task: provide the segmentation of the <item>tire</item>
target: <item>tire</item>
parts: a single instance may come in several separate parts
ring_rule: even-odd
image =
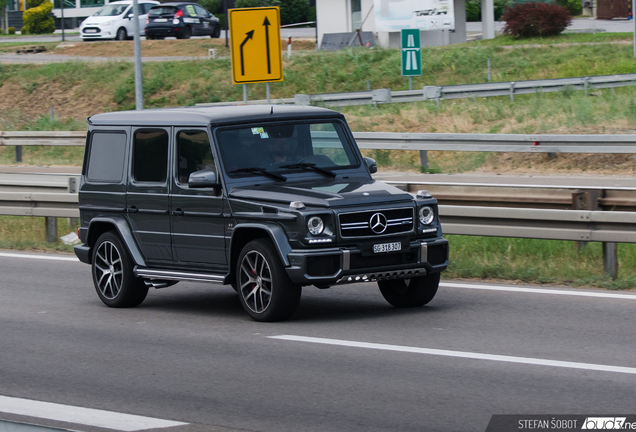
[[[419,307],[429,303],[434,297],[438,289],[440,278],[440,273],[434,273],[421,277],[406,279],[398,279],[378,281],[378,285],[383,296],[392,306],[402,308]]]
[[[217,26],[211,35],[211,38],[219,38],[220,36],[221,31],[220,26]]]
[[[236,268],[236,283],[241,304],[250,317],[257,321],[266,322],[280,321],[291,317],[296,310],[300,301],[302,288],[290,280],[274,247],[269,240],[258,239],[250,242],[244,247],[239,255]]]
[[[126,247],[112,230],[101,235],[93,248],[92,265],[92,273],[94,285],[97,293],[103,303],[110,307],[118,308],[135,307],[143,302],[148,292],[148,288],[141,279],[134,276],[133,271],[134,264]]]
[[[126,29],[124,27],[120,27],[117,31],[115,39],[119,41],[124,41],[128,39],[128,37]]]

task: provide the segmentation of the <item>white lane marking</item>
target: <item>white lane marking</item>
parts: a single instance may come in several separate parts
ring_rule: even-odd
[[[598,292],[567,290],[545,289],[536,288],[518,287],[471,284],[454,283],[450,282],[441,282],[439,286],[452,288],[471,289],[484,290],[503,291],[529,293],[544,294],[587,297],[608,298],[623,299],[636,300],[636,294],[625,294]]]
[[[54,260],[61,261],[70,261],[79,262],[78,258],[74,257],[68,257],[56,255],[42,255],[26,254],[4,253],[0,253],[0,257],[18,258],[31,259]]]
[[[563,361],[501,355],[434,349],[395,345],[322,338],[309,337],[289,335],[280,335],[278,336],[270,336],[267,338],[291,341],[341,346],[370,349],[411,353],[481,360],[515,363],[566,368],[629,374],[636,374],[636,368],[606,365]]]
[[[0,396],[0,412],[72,423],[100,427],[129,432],[157,428],[163,428],[186,425],[189,423],[184,423],[160,419],[87,408],[10,397]]]

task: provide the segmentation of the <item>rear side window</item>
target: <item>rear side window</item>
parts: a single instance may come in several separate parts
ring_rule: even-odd
[[[90,182],[113,183],[120,183],[123,179],[126,144],[126,134],[123,132],[101,132],[97,131],[92,133],[88,158],[88,168],[86,174],[86,180]]]
[[[133,143],[133,179],[138,182],[146,182],[165,183],[167,178],[168,146],[169,140],[167,131],[160,129],[140,129],[135,132]]]

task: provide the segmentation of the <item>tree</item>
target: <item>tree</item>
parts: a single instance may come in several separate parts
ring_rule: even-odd
[[[23,17],[24,26],[22,27],[21,32],[27,34],[44,34],[53,33],[55,29],[55,24],[54,20],[51,16],[53,5],[50,0],[27,0],[27,6],[31,7],[24,12]]]

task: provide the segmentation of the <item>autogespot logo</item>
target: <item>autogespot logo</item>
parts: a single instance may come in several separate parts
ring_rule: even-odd
[[[632,424],[626,424],[626,417],[587,417],[584,422],[582,426],[582,430],[610,430],[631,429],[631,427],[626,428],[625,426]]]
[[[385,216],[381,213],[375,213],[370,217],[369,225],[372,231],[377,234],[381,234],[386,230],[387,226],[387,220]]]

